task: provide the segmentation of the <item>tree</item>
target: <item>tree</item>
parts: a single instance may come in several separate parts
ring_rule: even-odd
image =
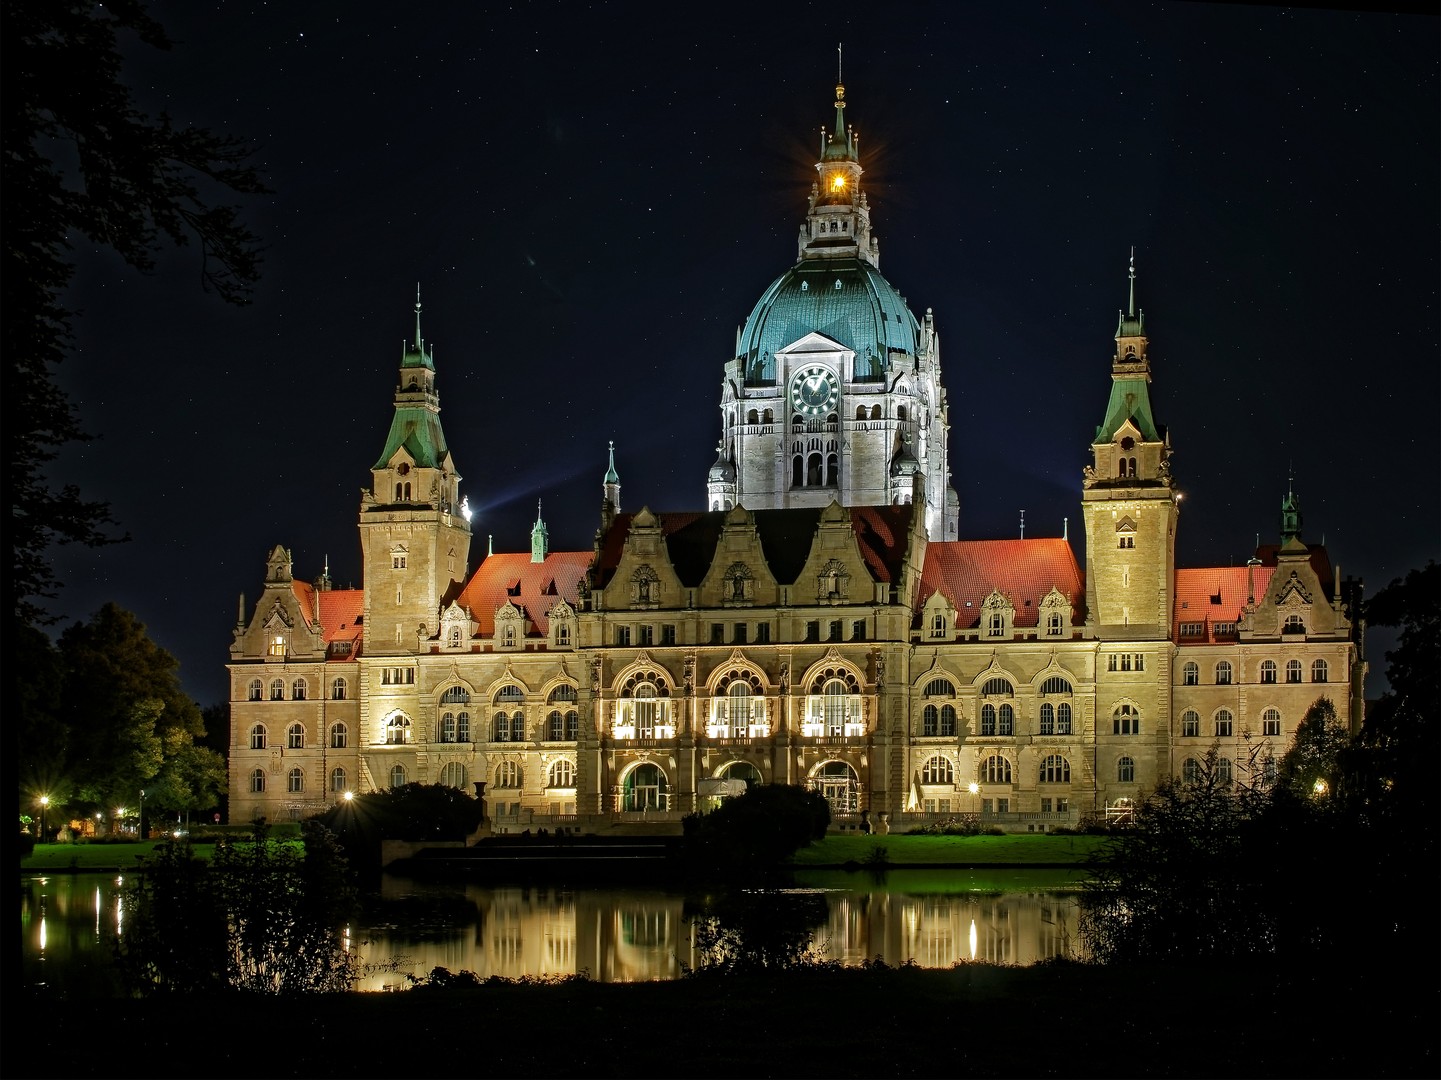
[[[1278,770],[1278,782],[1299,797],[1333,794],[1337,792],[1342,770],[1342,759],[1351,739],[1342,725],[1332,700],[1323,696],[1315,701],[1306,713],[1297,729],[1294,741],[1281,760]]]
[[[331,807],[315,819],[335,836],[353,865],[366,869],[379,870],[381,840],[388,839],[443,841],[462,840],[474,833],[482,819],[483,810],[480,801],[457,789],[439,784],[430,785],[413,782],[399,787],[360,795]]]
[[[344,946],[339,929],[353,910],[356,894],[346,861],[333,835],[315,822],[305,822],[303,852],[293,844],[275,840],[262,825],[250,841],[221,840],[212,864],[208,866],[193,857],[188,842],[167,841],[129,890],[125,934],[116,941],[117,960],[123,977],[132,991],[145,995],[228,991],[280,995],[348,990],[353,986],[357,960]]]
[[[212,194],[254,195],[267,191],[247,161],[246,142],[140,113],[121,79],[120,32],[133,33],[147,46],[168,50],[170,42],[139,0],[116,0],[103,6],[82,0],[11,0],[0,9],[6,50],[0,106],[0,159],[6,212],[0,219],[4,319],[0,321],[0,349],[4,356],[8,421],[4,438],[10,567],[6,612],[19,624],[50,621],[42,605],[59,587],[45,553],[53,543],[107,544],[121,540],[105,502],[83,499],[75,485],[53,486],[46,470],[64,444],[87,438],[52,374],[70,344],[72,315],[60,300],[73,275],[68,238],[77,234],[114,251],[129,265],[148,273],[164,244],[199,243],[201,287],[232,303],[245,303],[259,274],[260,246],[234,206],[209,201]]]
[[[685,862],[693,874],[738,885],[752,884],[775,879],[794,852],[824,837],[830,821],[829,805],[818,792],[794,785],[750,785],[744,794],[725,799],[719,808],[706,814],[692,814],[683,819]]]

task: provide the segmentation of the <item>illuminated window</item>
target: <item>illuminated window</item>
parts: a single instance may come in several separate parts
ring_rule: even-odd
[[[396,763],[390,770],[390,788],[399,788],[405,785],[407,781],[407,773],[405,765]]]
[[[445,764],[440,773],[440,783],[444,786],[461,790],[465,790],[467,777],[464,765],[459,762],[453,761]]]
[[[263,685],[260,679],[256,678],[249,681],[247,695],[249,701],[260,701],[263,697]]]
[[[521,787],[522,774],[519,765],[515,762],[503,762],[498,765],[496,773],[496,788],[517,789]]]
[[[272,656],[282,657],[286,654],[285,644],[285,640],[283,636],[278,635],[271,638],[268,648],[268,654]]]
[[[343,749],[347,747],[348,741],[348,731],[347,726],[343,723],[333,723],[330,728],[330,747],[333,749]]]
[[[575,765],[571,761],[563,759],[552,763],[549,770],[547,788],[574,788],[576,784],[576,774]]]
[[[410,720],[402,714],[396,714],[389,718],[385,725],[385,740],[387,744],[403,744],[411,742],[412,734],[412,729]]]
[[[1072,707],[1069,703],[1063,702],[1057,706],[1056,735],[1072,735]]]
[[[348,781],[347,772],[344,767],[336,767],[331,771],[330,782],[330,789],[332,793],[340,794],[348,789]]]

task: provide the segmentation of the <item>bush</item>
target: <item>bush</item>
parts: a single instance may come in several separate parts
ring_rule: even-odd
[[[796,785],[752,785],[744,794],[725,799],[719,808],[707,814],[692,814],[683,819],[685,838],[682,854],[693,876],[730,884],[751,884],[780,876],[787,862],[797,850],[824,837],[830,821],[830,808],[821,794]]]

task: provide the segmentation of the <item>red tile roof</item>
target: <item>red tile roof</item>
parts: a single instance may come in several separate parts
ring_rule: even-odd
[[[591,551],[579,552],[550,552],[542,563],[532,563],[529,552],[492,554],[483,561],[460,593],[456,603],[470,611],[482,637],[494,636],[494,612],[508,601],[520,609],[533,625],[529,637],[546,637],[548,633],[548,612],[562,598],[573,608],[578,608],[579,584],[584,578],[593,556]]]
[[[320,609],[320,623],[323,639],[327,645],[337,641],[349,641],[353,643],[350,654],[330,657],[335,660],[348,661],[359,655],[364,628],[360,625],[364,602],[363,589],[325,590],[317,591],[311,583],[295,580],[292,584],[292,589],[307,627],[315,626],[315,597],[319,595]]]
[[[1181,644],[1208,644],[1217,641],[1214,632],[1214,622],[1238,623],[1248,598],[1248,566],[1235,567],[1178,569],[1175,575],[1173,640]],[[1253,568],[1255,596],[1265,596],[1275,566],[1258,565]],[[1205,623],[1204,634],[1181,637],[1180,623]],[[1222,642],[1235,639],[1223,637]]]
[[[1081,572],[1068,541],[1057,538],[1031,539],[934,542],[927,545],[917,611],[934,592],[940,592],[956,606],[958,628],[970,628],[979,625],[981,603],[996,589],[1008,597],[1016,608],[1014,627],[1037,626],[1039,619],[1038,604],[1054,587],[1073,604],[1077,625],[1084,621],[1084,590]]]

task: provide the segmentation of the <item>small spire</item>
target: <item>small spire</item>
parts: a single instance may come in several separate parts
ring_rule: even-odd
[[[603,479],[604,484],[615,484],[619,483],[619,477],[615,466],[614,457],[614,441],[610,439],[609,444],[608,468]]]
[[[1024,540],[1025,520],[1025,509],[1020,509],[1020,520],[1019,524],[1020,530],[1020,539]]]
[[[531,563],[543,563],[548,553],[548,531],[541,517],[541,502],[538,498],[537,505],[537,518],[532,530],[531,542],[532,546],[531,555]]]
[[[420,289],[420,283],[417,282],[415,309],[415,348],[417,352],[423,351],[423,345],[420,320],[421,312]]]

